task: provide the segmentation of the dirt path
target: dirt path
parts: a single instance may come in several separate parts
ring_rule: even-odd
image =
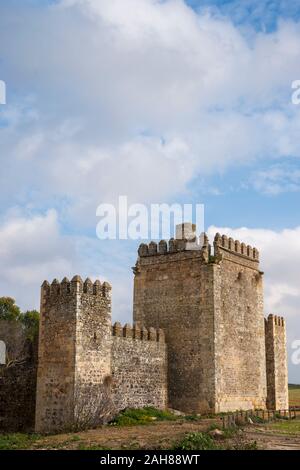
[[[187,433],[196,432],[206,432],[212,425],[221,422],[211,419],[187,422],[182,420],[175,421],[155,422],[149,425],[143,425],[122,427],[112,426],[104,426],[97,429],[78,433],[63,434],[52,436],[48,436],[38,440],[31,448],[36,449],[121,449],[128,450],[140,449],[155,450],[172,449],[176,442],[180,441]],[[286,434],[276,430],[269,429],[264,425],[251,425],[239,430],[237,436],[228,442],[234,445],[237,441],[245,443],[251,443],[256,442],[258,449],[275,450],[300,450],[300,434]]]
[[[38,449],[45,448],[76,449],[83,446],[88,447],[96,446],[111,449],[153,449],[157,450],[162,449],[169,449],[173,447],[175,442],[181,439],[187,433],[204,431],[217,421],[213,420],[202,420],[193,422],[180,421],[172,422],[159,422],[148,425],[131,426],[125,427],[104,426],[94,430],[74,434],[62,434],[54,436],[45,437],[34,444],[33,448]]]
[[[248,441],[257,441],[258,448],[266,450],[300,450],[300,435],[289,435],[281,433],[278,431],[271,431],[267,430],[263,427],[248,427],[244,429],[244,438]]]

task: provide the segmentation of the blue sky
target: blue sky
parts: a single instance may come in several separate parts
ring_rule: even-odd
[[[230,17],[234,24],[242,27],[251,25],[257,31],[269,32],[273,31],[277,28],[278,22],[282,19],[286,19],[299,20],[300,17],[298,0],[291,1],[287,0],[241,0],[243,1],[235,0],[221,1],[211,0],[189,0],[185,2],[197,11],[201,11],[207,7],[212,8],[215,13],[224,15]]]
[[[204,203],[206,227],[211,236],[218,229],[258,246],[262,253],[262,265],[265,272],[266,311],[287,316],[289,355],[293,341],[300,338],[299,306],[300,246],[299,200],[300,182],[300,107],[291,103],[292,82],[300,78],[300,6],[298,1],[277,0],[262,1],[164,0],[64,0],[60,1],[14,0],[0,3],[0,78],[7,84],[7,104],[0,107],[0,155],[2,166],[0,180],[0,295],[12,295],[23,308],[36,307],[39,301],[39,286],[44,278],[71,276],[76,273],[108,280],[113,284],[113,317],[124,322],[130,320],[132,305],[132,276],[130,268],[135,262],[137,241],[101,243],[96,237],[96,207],[103,202],[116,203],[118,195],[128,195],[129,202],[150,203]],[[290,364],[290,381],[300,381],[299,366]]]

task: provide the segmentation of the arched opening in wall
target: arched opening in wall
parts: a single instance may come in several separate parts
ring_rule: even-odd
[[[0,365],[5,365],[6,363],[6,345],[4,341],[0,340]]]

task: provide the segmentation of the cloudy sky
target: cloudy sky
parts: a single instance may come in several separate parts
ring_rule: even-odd
[[[0,295],[12,295],[23,309],[39,306],[39,285],[43,280],[78,274],[109,280],[113,286],[113,318],[124,322],[132,317],[132,273],[138,241],[99,241],[96,236],[96,208],[101,203],[115,203],[120,195],[127,195],[131,203],[204,203],[206,227],[211,237],[217,230],[258,246],[262,254],[262,268],[265,272],[266,311],[287,316],[289,351],[291,357],[293,341],[300,339],[300,223],[299,218],[300,174],[300,106],[292,104],[292,82],[300,78],[300,6],[298,0],[198,0],[11,0],[0,2],[0,77],[7,85],[7,104],[0,106]],[[290,381],[300,383],[300,367],[290,362]]]

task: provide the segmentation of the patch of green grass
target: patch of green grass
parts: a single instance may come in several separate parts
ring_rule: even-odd
[[[283,420],[277,421],[268,425],[268,428],[274,430],[279,431],[283,433],[290,434],[300,434],[300,420],[298,419],[296,420]]]
[[[209,434],[200,432],[194,432],[186,435],[183,440],[179,442],[175,445],[173,450],[215,450],[219,448],[212,437]]]
[[[182,441],[176,443],[172,450],[257,450],[257,445],[256,441],[244,442],[242,438],[237,434],[237,430],[232,428],[228,428],[230,429],[222,430],[224,434],[218,437],[218,441],[215,440],[209,433],[197,432],[190,433],[185,436]],[[212,426],[210,430],[219,429],[215,426]]]
[[[37,434],[9,433],[11,434],[0,434],[0,450],[24,450],[29,448],[35,442],[42,437]]]
[[[289,384],[288,386],[289,390],[292,389],[290,390],[295,389],[299,389],[300,391],[300,384]]]
[[[111,424],[119,426],[123,426],[142,425],[151,423],[157,420],[157,421],[176,420],[176,416],[174,416],[171,412],[164,410],[159,410],[152,407],[146,407],[141,409],[127,409],[123,411],[116,417],[114,419]]]
[[[300,385],[289,385],[289,402],[290,406],[300,406]]]
[[[266,420],[265,420],[259,416],[252,415],[251,418],[251,419],[253,423],[262,424],[266,422]]]
[[[275,414],[275,418],[278,420],[289,420],[289,417],[288,416],[284,416],[284,415],[278,412],[276,413]]]
[[[201,417],[195,414],[190,414],[192,415],[185,415],[184,418],[186,421],[197,421],[201,420]]]

